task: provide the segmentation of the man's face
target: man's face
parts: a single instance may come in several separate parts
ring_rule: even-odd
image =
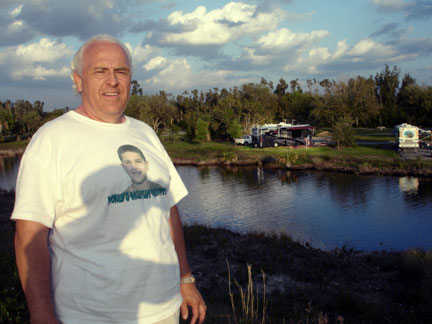
[[[129,98],[130,90],[131,73],[127,56],[123,49],[119,45],[108,42],[98,42],[87,47],[83,54],[83,64],[81,76],[74,72],[74,78],[77,89],[81,94],[82,98],[82,104],[88,112],[101,121],[108,121],[112,117],[121,115],[126,107]]]
[[[125,170],[128,174],[134,184],[142,184],[146,180],[146,176],[148,167],[148,163],[144,160],[140,154],[135,152],[126,152],[121,155],[122,157],[122,165]]]

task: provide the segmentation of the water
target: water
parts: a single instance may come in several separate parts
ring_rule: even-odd
[[[177,168],[190,193],[179,205],[183,221],[188,224],[199,224],[230,229],[242,233],[250,232],[285,233],[297,240],[325,250],[341,247],[353,248],[366,251],[377,250],[403,250],[409,248],[432,249],[432,178],[364,176],[323,172],[293,172],[252,167],[208,167],[200,168],[183,166]],[[14,186],[19,159],[7,158],[0,162],[0,188],[10,189]]]
[[[203,224],[215,227],[222,227],[243,233],[250,231],[273,233],[285,233],[299,241],[326,250],[344,246],[367,251],[376,250],[401,250],[409,248],[432,248],[432,180],[426,178],[362,176],[321,172],[291,172],[283,170],[273,170],[254,167],[250,168],[209,168],[179,167],[178,169],[190,191],[190,196],[178,204],[183,218],[187,224]]]
[[[0,156],[0,189],[3,189],[10,190],[15,188],[15,184],[18,171],[20,158],[16,156],[12,157],[4,157]]]

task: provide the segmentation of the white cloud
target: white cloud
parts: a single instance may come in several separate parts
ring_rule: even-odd
[[[19,80],[25,77],[29,77],[35,80],[45,80],[49,77],[56,76],[56,77],[61,76],[68,76],[70,73],[70,68],[66,67],[62,67],[60,70],[51,68],[46,68],[40,65],[35,66],[30,66],[19,68],[11,73],[11,77],[15,80]]]
[[[184,44],[193,45],[223,45],[230,41],[237,39],[245,35],[251,35],[276,28],[278,23],[282,17],[282,12],[278,11],[262,13],[256,13],[256,6],[238,2],[230,2],[220,9],[216,9],[207,13],[206,7],[200,6],[190,13],[184,13],[181,11],[176,11],[170,14],[167,18],[169,25],[176,27],[177,31],[173,32],[162,33],[160,44],[175,44],[180,45]]]
[[[153,55],[159,52],[159,49],[158,49],[147,44],[143,46],[140,42],[135,48],[129,43],[124,44],[126,45],[130,52],[132,57],[133,63],[136,64],[146,61]]]
[[[362,40],[354,46],[352,48],[347,54],[354,57],[363,59],[370,56],[379,57],[391,57],[395,55],[395,50],[392,46],[380,44],[370,39]]]
[[[370,39],[364,39],[350,47],[346,40],[338,41],[336,49],[333,51],[324,47],[317,47],[310,50],[307,57],[297,63],[297,68],[294,64],[286,65],[283,69],[292,71],[294,69],[298,71],[304,69],[308,71],[312,74],[321,72],[329,69],[346,66],[353,68],[357,66],[361,69],[362,66],[381,66],[388,63],[396,63],[404,60],[414,58],[409,54],[404,54],[395,46],[382,44]]]
[[[295,33],[291,31],[286,28],[283,28],[276,31],[267,34],[258,39],[257,44],[261,49],[272,51],[283,51],[294,48],[303,49],[308,47],[328,36],[330,32],[323,30],[313,31],[310,33]]]
[[[311,60],[319,62],[320,61],[327,61],[333,57],[333,55],[328,48],[318,47],[320,48],[315,48],[309,51],[309,57]]]
[[[253,67],[265,67],[272,68],[276,70],[280,69],[281,64],[285,65],[287,70],[292,70],[293,66],[297,65],[307,53],[307,50],[330,34],[324,30],[319,30],[308,33],[295,33],[286,28],[283,28],[278,30],[270,32],[262,36],[255,42],[254,47],[244,47],[240,61],[247,62]],[[314,51],[324,51],[318,48]]]
[[[11,16],[15,18],[17,16],[21,13],[23,6],[23,4],[20,5],[13,10],[12,9]]]
[[[176,88],[180,86],[184,88],[188,88],[190,86],[192,78],[192,70],[191,66],[186,59],[176,59],[166,63],[165,67],[154,76],[146,80],[146,84],[150,84],[154,87],[167,88]]]
[[[67,56],[71,56],[74,54],[72,50],[68,48],[65,44],[52,41],[46,38],[42,38],[38,43],[34,43],[27,45],[19,45],[16,50],[16,54],[18,58],[24,61],[37,62],[52,62],[60,58]]]
[[[205,85],[210,88],[222,85],[228,86],[232,84],[227,79],[228,76],[232,75],[232,71],[222,70],[217,71],[209,69],[202,69],[199,71],[194,71],[191,64],[185,59],[179,59],[169,60],[165,58],[159,57],[153,59],[151,64],[149,63],[154,69],[160,69],[154,76],[149,78],[144,81],[148,89],[152,89],[156,90],[161,89],[170,89],[170,91],[174,91],[181,92],[188,89],[202,89],[203,85]]]
[[[70,71],[69,63],[70,59],[74,52],[63,43],[52,41],[47,38],[43,38],[38,42],[33,43],[26,45],[20,45],[16,47],[9,47],[0,52],[0,69],[13,80],[20,80],[25,78],[29,78],[35,80],[45,80],[51,77],[63,77],[69,75]]]
[[[147,64],[143,65],[143,68],[147,71],[149,71],[160,68],[166,65],[167,61],[167,59],[163,57],[159,56],[152,58]]]

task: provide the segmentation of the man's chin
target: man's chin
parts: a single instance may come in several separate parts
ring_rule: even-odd
[[[141,185],[146,182],[146,179],[141,180],[143,181],[138,181],[132,180],[132,184],[137,186]]]

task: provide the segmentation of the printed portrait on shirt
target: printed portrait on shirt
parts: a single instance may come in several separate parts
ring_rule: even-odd
[[[149,163],[146,159],[143,153],[140,149],[133,145],[121,145],[117,151],[122,167],[126,173],[130,178],[131,182],[130,186],[124,192],[133,192],[139,190],[146,190],[161,189],[162,186],[152,181],[148,180],[147,176],[149,168]]]

